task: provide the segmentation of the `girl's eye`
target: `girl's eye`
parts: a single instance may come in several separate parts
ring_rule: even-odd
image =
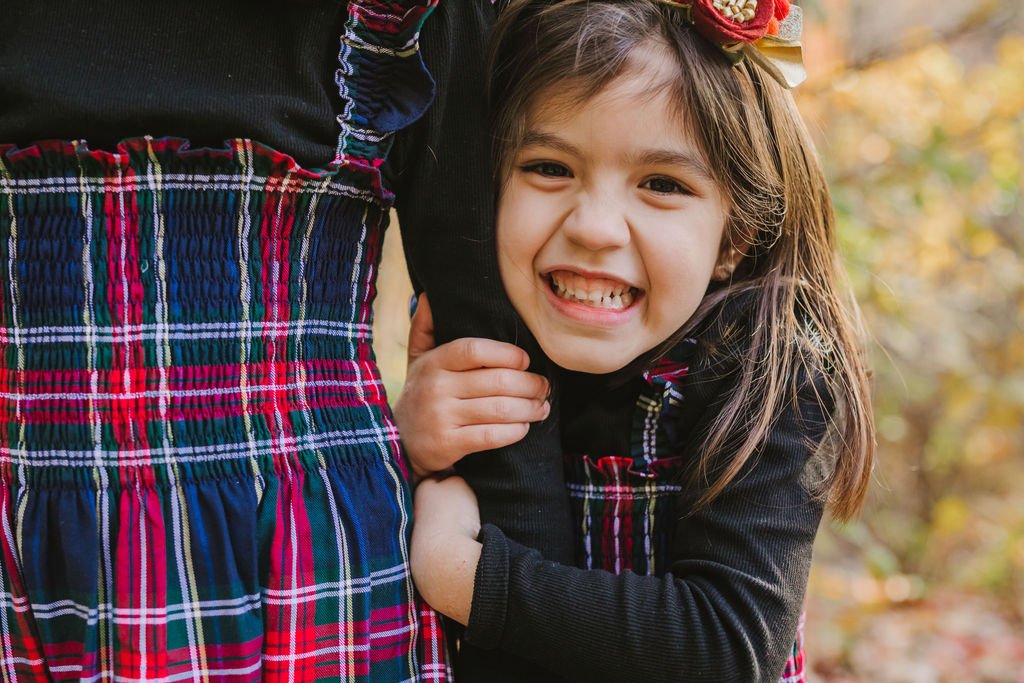
[[[680,183],[671,179],[662,177],[656,177],[645,181],[641,187],[650,190],[659,194],[689,194],[689,191]]]
[[[537,163],[529,164],[522,167],[522,170],[529,173],[535,173],[542,176],[556,178],[565,178],[572,177],[571,171],[564,165],[554,162],[539,162]]]

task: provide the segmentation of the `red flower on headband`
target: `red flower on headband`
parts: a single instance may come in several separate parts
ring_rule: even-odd
[[[736,43],[753,43],[767,35],[776,35],[779,30],[779,24],[790,12],[790,0],[675,0],[678,4],[690,7],[693,25],[709,40],[720,45],[730,45]]]

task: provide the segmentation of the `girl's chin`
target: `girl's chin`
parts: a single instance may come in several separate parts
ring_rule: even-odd
[[[634,360],[634,356],[629,354],[585,353],[573,352],[571,347],[586,343],[574,344],[558,344],[556,349],[549,349],[541,342],[542,349],[551,361],[562,368],[571,371],[592,374],[609,374],[622,369]]]

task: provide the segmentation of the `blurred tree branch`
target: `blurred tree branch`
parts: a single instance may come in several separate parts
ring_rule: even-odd
[[[879,64],[893,61],[937,43],[949,44],[989,34],[993,40],[1005,32],[1005,27],[1023,11],[1016,0],[983,0],[959,21],[950,26],[937,29],[920,29],[908,36],[904,35],[864,55],[846,59],[841,66],[829,73],[816,77],[812,82],[801,87],[801,96],[813,96],[818,92],[829,89],[836,80],[853,73],[868,70]],[[815,1],[814,5],[820,13],[820,3]]]

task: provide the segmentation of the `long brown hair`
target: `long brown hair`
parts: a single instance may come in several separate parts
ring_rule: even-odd
[[[749,60],[736,67],[683,21],[680,10],[652,0],[512,0],[500,17],[493,38],[490,87],[499,183],[508,177],[508,164],[523,137],[531,107],[548,92],[572,93],[580,105],[627,69],[632,51],[661,45],[669,49],[679,66],[676,79],[666,85],[707,159],[730,208],[721,251],[737,247],[743,256],[729,282],[713,283],[697,311],[676,335],[629,367],[636,372],[686,337],[714,326],[714,319],[728,300],[750,299],[753,323],[740,353],[738,385],[704,438],[693,482],[703,489],[694,505],[702,507],[719,495],[757,452],[784,406],[795,401],[799,378],[824,378],[830,395],[819,398],[828,407],[829,437],[818,446],[834,448],[834,466],[823,489],[835,517],[846,520],[858,511],[866,496],[874,454],[874,429],[857,305],[849,294],[835,250],[835,221],[829,191],[811,140],[789,93]],[[722,467],[715,454],[731,453]]]

